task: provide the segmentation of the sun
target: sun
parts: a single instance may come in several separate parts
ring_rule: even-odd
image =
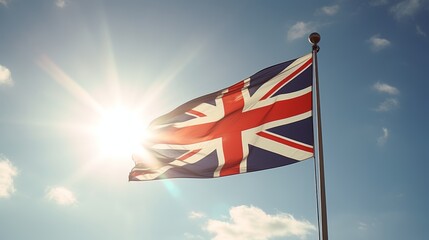
[[[123,106],[116,106],[108,109],[104,109],[95,128],[95,134],[100,153],[103,158],[109,158],[130,157],[134,151],[138,148],[143,140],[146,136],[146,126],[147,122],[141,117],[137,111],[134,111]]]
[[[109,95],[109,99],[115,99],[113,105],[104,105],[98,101],[85,89],[66,73],[54,62],[47,56],[43,55],[38,60],[39,66],[44,70],[59,84],[80,102],[90,109],[93,115],[83,117],[90,121],[83,125],[78,125],[77,129],[87,131],[90,137],[90,143],[82,140],[79,144],[85,144],[95,148],[95,159],[104,163],[108,160],[116,167],[123,159],[130,159],[133,153],[141,151],[142,145],[147,139],[148,133],[147,128],[149,121],[147,112],[145,112],[148,100],[142,105],[129,104],[129,100],[120,98],[121,94],[119,87],[114,89],[114,94]],[[165,84],[157,84],[151,90],[151,94],[144,94],[145,99],[154,99]],[[113,74],[112,79],[115,86],[119,86],[117,75]],[[109,66],[105,69],[116,69],[115,66]],[[105,100],[103,103],[110,102]]]

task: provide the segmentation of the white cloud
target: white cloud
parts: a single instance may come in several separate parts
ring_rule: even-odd
[[[391,42],[388,40],[384,38],[381,38],[378,34],[373,36],[367,41],[370,43],[372,51],[379,51],[388,47],[391,45]]]
[[[55,5],[60,8],[63,8],[67,5],[68,1],[64,0],[55,0]]]
[[[416,25],[416,28],[417,34],[422,36],[425,37],[427,36],[426,32],[423,31],[419,25]]]
[[[358,229],[361,231],[367,231],[368,229],[368,224],[367,224],[363,222],[358,222]]]
[[[387,99],[381,103],[380,104],[375,110],[378,112],[386,112],[394,109],[399,106],[399,101],[397,99],[393,98],[389,98]]]
[[[389,137],[389,130],[387,128],[383,127],[382,130],[382,135],[377,139],[377,143],[380,145],[384,145]]]
[[[395,87],[385,83],[383,83],[378,82],[373,85],[373,89],[380,93],[384,93],[390,95],[399,95],[400,91]],[[399,101],[395,98],[388,98],[379,104],[379,105],[375,110],[378,112],[386,112],[391,110],[399,106]]]
[[[378,82],[374,84],[373,87],[375,90],[381,93],[386,93],[390,95],[397,95],[399,94],[399,90],[395,87],[392,86],[385,83],[382,83]]]
[[[298,22],[291,27],[287,33],[287,39],[290,41],[292,41],[303,37],[314,31],[315,31],[315,24],[311,22],[307,22],[307,23],[301,21],[299,22]]]
[[[0,65],[0,86],[2,85],[6,85],[10,86],[13,85],[13,81],[12,79],[10,70],[4,66]]]
[[[8,2],[8,0],[0,0],[0,4],[1,4],[5,6],[7,6]]]
[[[287,237],[294,236],[302,239],[316,230],[316,227],[306,220],[297,220],[291,215],[282,213],[274,215],[270,215],[258,208],[251,206],[238,206],[230,209],[230,221],[209,220],[206,227],[207,231],[214,234],[213,240],[266,240],[278,237]]]
[[[412,16],[418,11],[421,6],[422,2],[421,0],[405,0],[403,1],[398,3],[390,8],[390,12],[398,19],[403,19],[401,18]]]
[[[8,159],[0,155],[0,198],[9,198],[15,191],[13,180],[13,179],[17,174],[17,170]]]
[[[48,189],[46,196],[49,200],[53,201],[58,204],[61,205],[71,205],[75,203],[77,201],[73,192],[72,192],[68,189],[64,187],[54,187]]]
[[[204,218],[205,216],[205,214],[201,212],[191,211],[193,212],[190,212],[188,217],[191,219],[197,219]]]
[[[204,240],[204,239],[203,237],[199,235],[195,235],[190,233],[185,233],[184,235],[185,239],[194,240]]]
[[[326,6],[322,7],[319,11],[321,13],[329,16],[333,16],[333,15],[337,14],[340,8],[340,6],[338,5],[334,5],[330,6]]]

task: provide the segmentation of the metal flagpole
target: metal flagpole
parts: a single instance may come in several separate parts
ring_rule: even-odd
[[[315,77],[316,101],[317,123],[317,147],[318,151],[317,155],[318,163],[319,190],[319,195],[318,204],[320,204],[318,208],[320,212],[319,221],[319,229],[321,229],[321,240],[328,240],[327,212],[326,205],[325,183],[324,170],[323,146],[322,137],[321,117],[320,98],[319,85],[318,70],[317,53],[320,49],[318,45],[321,38],[318,33],[314,32],[309,35],[308,39],[312,46],[313,66]]]

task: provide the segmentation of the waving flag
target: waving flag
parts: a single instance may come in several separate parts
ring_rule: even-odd
[[[149,127],[150,137],[143,145],[141,151],[133,155],[135,165],[129,176],[130,181],[138,181],[168,178],[211,178],[262,170],[292,164],[313,157],[312,85],[312,54],[269,67],[234,85],[225,89],[193,100],[180,106],[171,112],[154,120]]]

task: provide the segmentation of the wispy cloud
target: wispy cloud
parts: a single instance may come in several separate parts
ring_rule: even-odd
[[[68,189],[64,187],[51,187],[53,188],[48,188],[46,195],[47,198],[52,201],[58,204],[59,205],[71,205],[76,203],[77,201],[73,192]]]
[[[259,208],[251,206],[238,206],[230,209],[230,221],[209,220],[206,227],[207,231],[215,235],[212,239],[215,240],[266,240],[281,237],[297,237],[303,239],[317,229],[315,226],[306,220],[297,220],[290,214],[281,213],[274,215],[269,215]]]
[[[400,94],[400,91],[395,87],[386,83],[376,82],[372,87],[373,89],[379,93],[383,94],[387,94],[391,96],[396,96]],[[375,110],[375,111],[380,112],[386,112],[394,109],[398,107],[399,105],[399,101],[394,97],[389,97],[391,98],[387,98],[382,102],[381,102]]]
[[[391,44],[391,43],[388,39],[382,38],[378,35],[380,34],[377,34],[373,36],[367,41],[371,44],[370,45],[372,50],[375,51],[379,51],[384,49],[390,46]]]
[[[386,99],[382,102],[379,105],[375,110],[378,112],[387,112],[392,110],[398,107],[399,105],[399,101],[397,99],[393,98],[389,98],[387,99]]]
[[[55,5],[60,8],[62,8],[66,7],[66,6],[68,2],[69,1],[63,0],[55,0]]]
[[[316,25],[312,22],[304,22],[300,21],[296,23],[288,30],[287,35],[287,39],[290,41],[292,41],[303,37],[316,30]]]
[[[17,168],[5,157],[0,155],[0,198],[8,198],[15,192],[14,183],[14,178],[17,174]]]
[[[420,8],[422,4],[422,1],[420,0],[405,0],[398,3],[390,8],[390,11],[398,20],[403,18],[413,16]]]
[[[381,93],[386,93],[390,95],[397,95],[399,94],[399,90],[395,87],[385,83],[378,82],[373,85],[373,89]]]
[[[205,214],[201,212],[199,212],[193,211],[189,213],[188,217],[191,219],[200,219],[205,217]]]
[[[337,3],[336,5],[329,6],[325,6],[319,9],[317,12],[325,15],[332,16],[338,13],[340,9],[340,7]]]
[[[382,135],[378,137],[377,142],[380,145],[384,145],[389,137],[389,130],[387,128],[383,127],[382,130]]]
[[[0,4],[6,6],[7,6],[8,2],[8,0],[0,0]]]
[[[13,81],[12,79],[10,70],[4,66],[0,65],[0,86],[3,85],[11,86],[13,85]]]
[[[363,222],[358,222],[358,230],[363,231],[367,231],[368,229],[368,224]]]
[[[422,36],[425,37],[427,36],[426,31],[425,33],[419,25],[416,25],[416,28],[417,34]]]

